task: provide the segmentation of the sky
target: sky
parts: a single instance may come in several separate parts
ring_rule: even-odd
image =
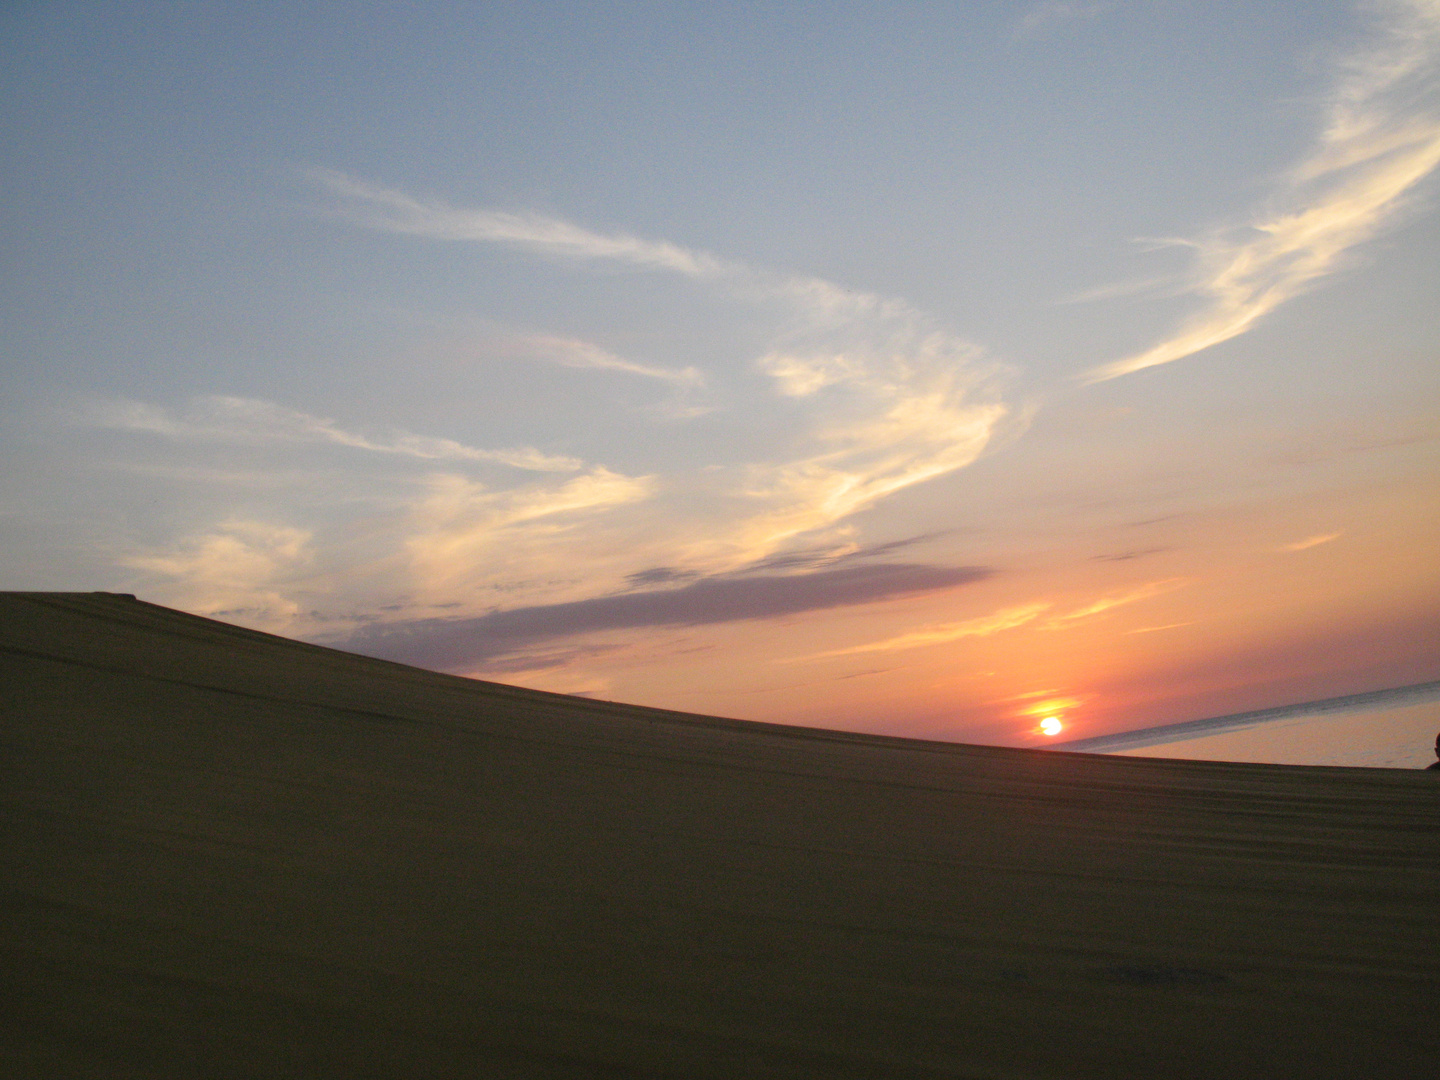
[[[700,713],[956,741],[1040,746],[1048,716],[1072,739],[1440,678],[1440,215],[1440,0],[1331,2],[623,3],[9,3],[0,8],[0,358],[0,588],[115,591],[262,630],[479,678]]]

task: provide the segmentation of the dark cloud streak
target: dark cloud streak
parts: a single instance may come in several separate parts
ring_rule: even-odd
[[[949,589],[992,576],[993,570],[983,567],[947,567],[918,564],[881,564],[848,567],[797,575],[726,576],[702,579],[678,588],[625,593],[569,603],[520,608],[468,619],[427,619],[365,627],[340,644],[347,649],[372,656],[438,669],[472,665],[521,651],[541,641],[591,632],[666,626],[692,626],[784,617],[810,611],[865,604],[912,594]]]
[[[639,587],[662,584],[671,584],[699,577],[698,573],[678,571],[668,567],[656,567],[629,574],[626,579],[632,586]]]
[[[787,570],[834,565],[892,554],[897,551],[949,535],[954,530],[943,530],[914,536],[875,545],[838,555],[835,547],[820,547],[787,552],[771,556],[749,566],[745,572],[752,573],[774,570]]]
[[[1157,547],[1140,550],[1135,550],[1118,553],[1097,555],[1092,557],[1092,561],[1107,561],[1111,562],[1131,560],[1165,552],[1172,549],[1161,547]]]

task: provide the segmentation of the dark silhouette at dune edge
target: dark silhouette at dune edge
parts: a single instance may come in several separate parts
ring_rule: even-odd
[[[1415,1077],[1429,1075],[1440,1046],[1433,1019],[1440,1001],[1440,804],[1434,779],[1422,772],[1171,761],[936,743],[701,717],[461,679],[260,634],[113,594],[0,593],[3,957],[6,1007],[0,1014],[0,1074],[40,1077],[747,1077]]]

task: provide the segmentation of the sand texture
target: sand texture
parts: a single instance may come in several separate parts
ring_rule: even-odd
[[[1170,761],[928,743],[704,718],[473,682],[269,637],[118,596],[0,594],[3,840],[0,1076],[34,1077],[749,1078],[1418,1078],[1440,1075],[1440,773]]]

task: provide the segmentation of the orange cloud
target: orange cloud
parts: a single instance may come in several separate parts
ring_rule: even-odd
[[[992,614],[954,623],[935,624],[891,638],[842,649],[829,651],[796,658],[792,662],[879,651],[893,651],[943,643],[973,636],[983,637],[1030,622],[1052,606],[1049,602],[1037,602],[1000,610]]]
[[[1289,544],[1281,545],[1277,550],[1283,552],[1296,552],[1327,543],[1339,538],[1343,533],[1336,533],[1316,535]]]
[[[1184,586],[1189,580],[1185,578],[1171,578],[1148,583],[1126,593],[1104,597],[1071,612],[1053,617],[1045,623],[1043,628],[1051,630],[1064,629],[1076,622],[1102,613],[1117,607],[1140,601]]]

